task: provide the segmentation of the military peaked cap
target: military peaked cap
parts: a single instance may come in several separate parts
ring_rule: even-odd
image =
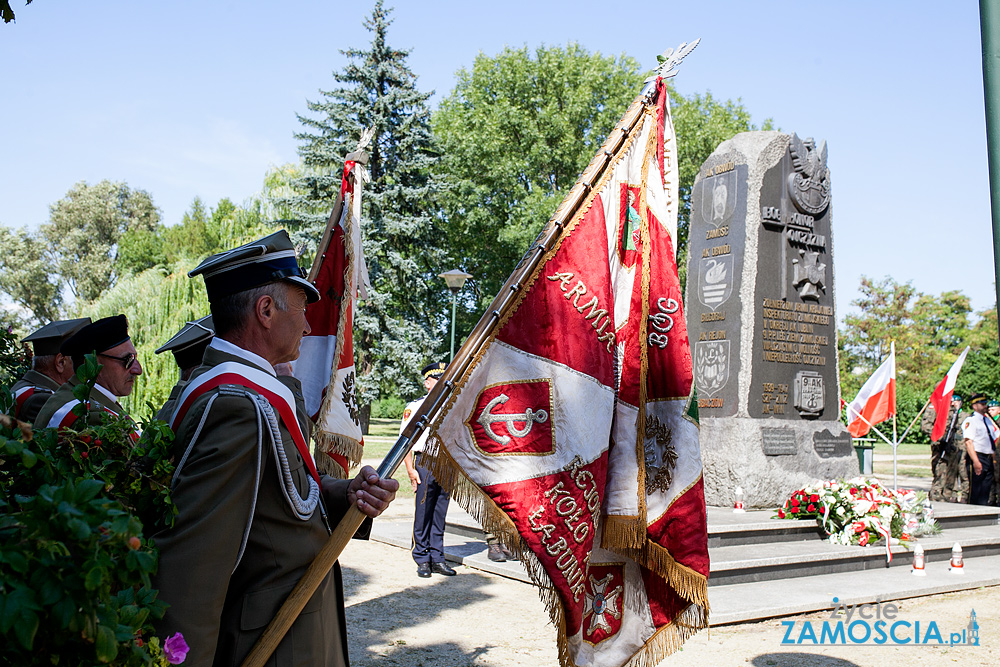
[[[60,352],[61,346],[72,336],[83,327],[91,323],[91,317],[66,320],[58,320],[45,325],[24,338],[21,342],[32,342],[35,356],[55,355]]]
[[[987,403],[988,397],[984,394],[978,392],[969,397],[969,401],[970,405],[974,405],[980,402]]]
[[[121,314],[98,320],[83,327],[63,344],[60,351],[67,356],[80,357],[93,352],[102,353],[129,340],[127,317]]]
[[[443,362],[434,362],[429,364],[422,369],[422,375],[424,379],[431,378],[437,378],[444,374],[447,367],[447,364]]]
[[[193,321],[187,322],[182,329],[163,345],[155,351],[157,355],[167,351],[172,352],[179,367],[184,369],[194,365],[200,364],[205,349],[214,336],[214,326],[211,315]]]
[[[189,272],[189,276],[203,275],[210,303],[220,298],[275,282],[284,281],[298,285],[304,289],[309,304],[321,299],[318,290],[305,278],[306,274],[298,265],[294,248],[286,231],[281,230],[264,238],[212,256],[201,262],[196,268]]]

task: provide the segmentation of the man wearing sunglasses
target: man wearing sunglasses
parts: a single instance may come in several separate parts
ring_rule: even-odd
[[[136,350],[128,334],[128,323],[125,315],[118,315],[98,320],[82,328],[61,346],[61,353],[72,359],[74,371],[84,364],[86,354],[95,354],[101,367],[90,395],[87,423],[91,425],[101,424],[105,418],[129,417],[117,398],[130,395],[137,377],[142,374],[142,367],[138,360]],[[81,402],[74,396],[74,390],[81,382],[75,374],[53,394],[42,407],[35,421],[37,427],[63,428],[72,425],[78,418],[72,409]],[[138,434],[133,430],[132,437],[137,441]]]

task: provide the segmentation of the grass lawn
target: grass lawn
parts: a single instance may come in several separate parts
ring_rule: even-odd
[[[911,455],[921,455],[926,456],[929,464],[930,456],[930,446],[922,444],[902,444],[897,449],[898,456]],[[892,455],[892,446],[880,440],[875,445],[874,453],[879,454]]]
[[[899,463],[897,470],[897,475],[904,476],[922,478],[932,478],[931,469],[929,465],[925,467],[909,465],[904,463]],[[876,462],[873,467],[873,472],[882,479],[891,478],[893,470],[892,461],[887,462]]]

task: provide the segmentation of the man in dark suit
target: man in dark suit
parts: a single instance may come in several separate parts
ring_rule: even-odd
[[[71,359],[59,352],[63,343],[84,326],[91,323],[90,317],[76,319],[55,321],[38,329],[22,340],[22,343],[31,342],[33,347],[32,369],[28,371],[12,386],[11,391],[15,398],[15,418],[33,424],[41,408],[50,396],[72,377],[74,371]]]
[[[398,482],[381,478],[367,465],[353,481],[320,476],[307,446],[311,428],[304,409],[299,381],[291,376],[289,362],[297,358],[302,337],[310,331],[305,315],[306,304],[320,299],[317,290],[304,279],[288,235],[283,231],[207,259],[189,274],[204,276],[216,333],[178,400],[169,421],[176,435],[175,454],[178,465],[172,487],[172,499],[179,511],[173,526],[154,536],[161,555],[155,584],[170,607],[158,629],[163,637],[180,631],[190,647],[185,666],[239,665],[327,540],[332,526],[352,503],[370,518],[379,515],[394,497]],[[277,648],[269,665],[348,665],[347,643],[340,570],[335,565]]]

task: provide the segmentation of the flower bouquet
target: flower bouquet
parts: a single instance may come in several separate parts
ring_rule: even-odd
[[[847,480],[818,482],[795,491],[775,513],[775,519],[815,519],[832,544],[865,546],[883,542],[887,552],[887,558],[891,561],[890,544],[900,543],[906,546],[913,537],[939,531],[927,505],[925,493],[908,490],[894,491],[886,487],[876,478],[860,476]]]

